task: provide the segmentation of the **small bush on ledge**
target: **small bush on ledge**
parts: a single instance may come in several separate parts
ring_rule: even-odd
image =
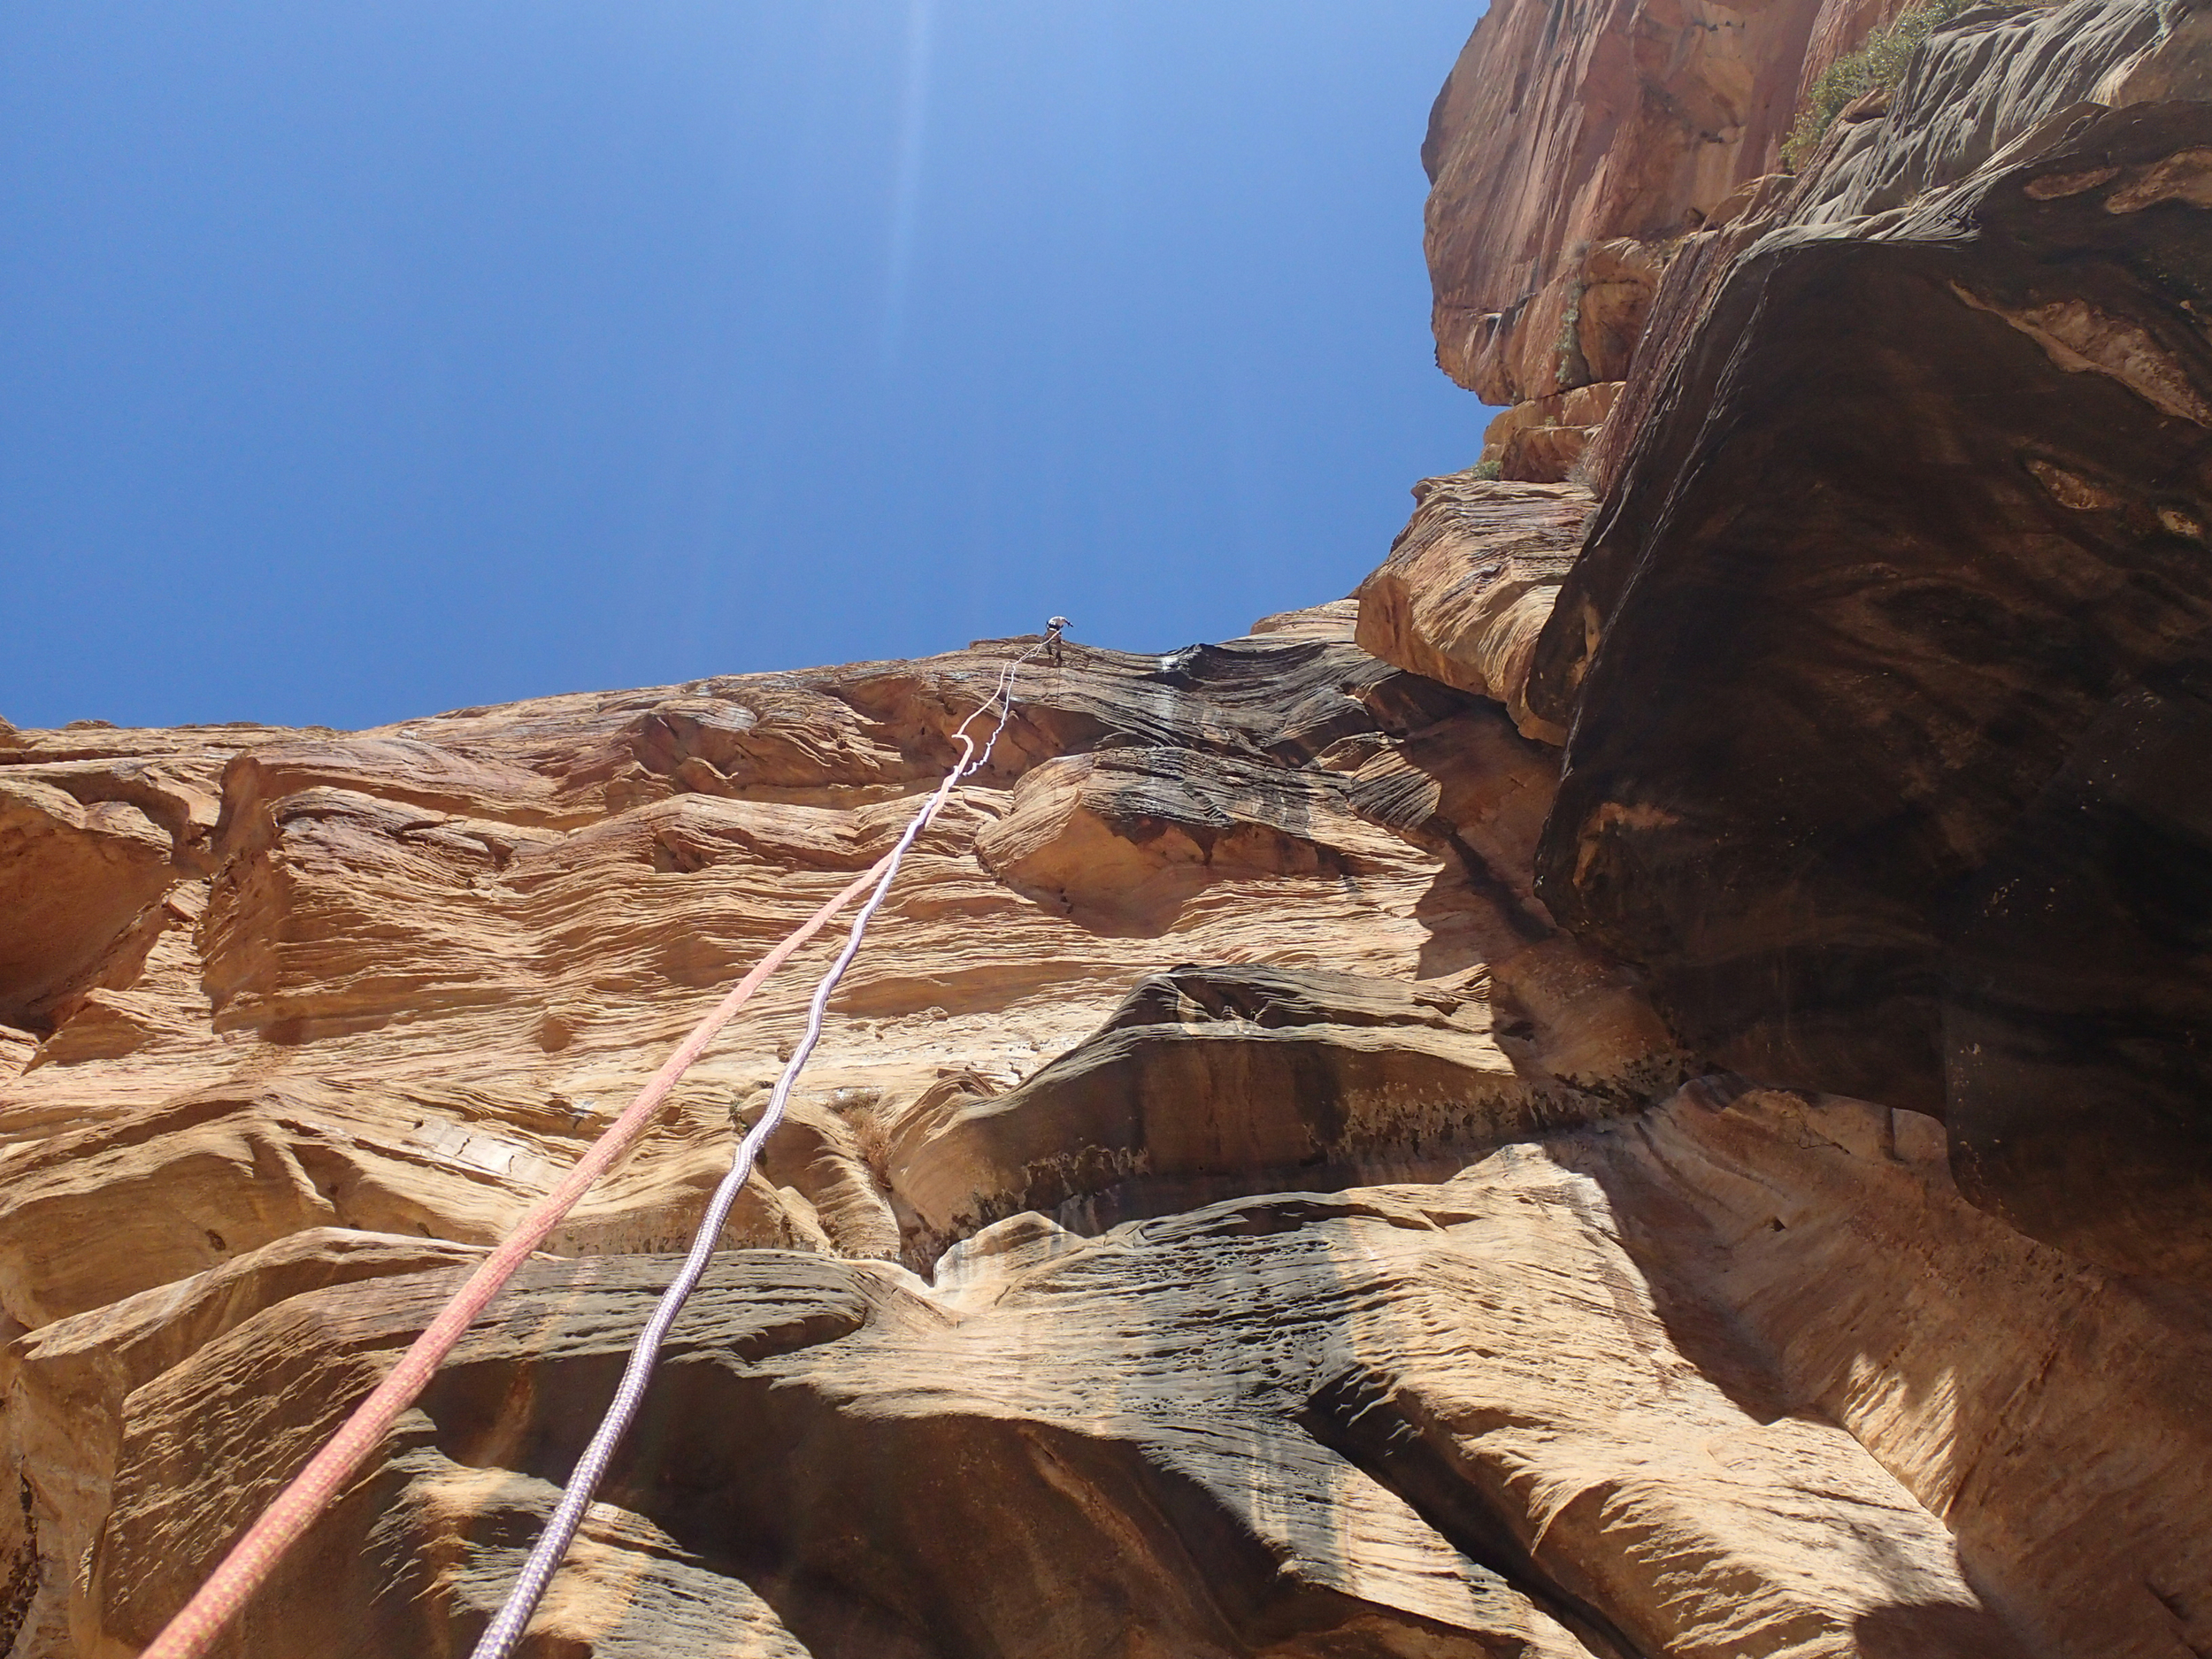
[[[1783,162],[1793,173],[1808,163],[1842,109],[1869,92],[1891,89],[1898,83],[1915,50],[1936,27],[1961,14],[1974,0],[1925,0],[1870,35],[1857,50],[1834,61],[1816,78],[1782,149]]]

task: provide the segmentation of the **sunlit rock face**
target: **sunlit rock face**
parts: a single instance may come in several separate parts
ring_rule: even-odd
[[[1121,1651],[1198,1654],[2153,1653],[2172,1639],[2204,1573],[2205,1340],[2136,1290],[2024,1239],[1956,1199],[1932,1120],[1854,1102],[1691,1088],[1641,1118],[1525,1141],[1433,1180],[1232,1199],[1086,1237],[1032,1212],[996,1223],[937,1261],[932,1283],[893,1264],[795,1250],[735,1250],[713,1268],[657,1383],[654,1408],[534,1629],[541,1651],[899,1654]],[[333,1230],[298,1236],[180,1288],[52,1324],[21,1340],[12,1414],[47,1479],[99,1498],[74,1615],[86,1651],[128,1650],[213,1561],[214,1548],[466,1271],[457,1248]],[[454,1651],[488,1615],[554,1496],[668,1258],[632,1254],[533,1265],[232,1634],[227,1652],[288,1655]]]
[[[296,1459],[374,1364],[246,1327],[303,1312],[303,1296],[462,1263],[511,1225],[743,966],[891,845],[1020,641],[921,662],[749,677],[465,711],[367,733],[249,730],[4,733],[12,997],[0,1114],[0,1306],[24,1344],[9,1359],[9,1440],[27,1502],[7,1515],[16,1652],[119,1653],[145,1640],[195,1570],[171,1541],[196,1503],[242,1518],[276,1466]],[[1068,646],[1061,664],[1028,664],[988,766],[923,837],[833,1007],[827,1040],[724,1239],[812,1260],[871,1262],[899,1322],[949,1320],[928,1280],[945,1249],[1024,1211],[1071,1237],[1260,1190],[1450,1175],[1495,1146],[1632,1110],[1681,1074],[1681,1057],[1632,980],[1557,933],[1532,895],[1533,856],[1557,764],[1486,699],[1387,664],[1352,644],[1353,606],[1334,606],[1227,644],[1141,657]],[[824,942],[799,961],[689,1076],[653,1133],[554,1234],[558,1257],[628,1262],[609,1340],[687,1235],[797,1029]],[[1354,1583],[1284,1601],[1285,1640],[1310,1627],[1524,1629],[1557,1647],[1566,1629],[1402,1513],[1411,1576],[1370,1609]],[[414,1580],[362,1566],[305,1604],[276,1593],[247,1648],[349,1641]],[[436,1492],[368,1502],[383,1561],[441,1545],[401,1517],[438,1513],[471,1535],[507,1502],[458,1471]],[[211,1402],[188,1368],[222,1342],[242,1368],[236,1388],[296,1420],[228,1427],[141,1411],[165,1386],[188,1413]],[[634,1629],[627,1569],[599,1594],[563,1580],[576,1617]],[[824,1653],[866,1649],[876,1626],[856,1610],[846,1637],[807,1636]],[[1138,1486],[1171,1475],[1133,1449],[1109,1455]],[[482,1616],[483,1587],[448,1609],[455,1632]],[[1577,984],[1602,1018],[1560,1018]],[[1066,1363],[1106,1364],[1081,1339]],[[1096,1630],[1095,1607],[1054,1629]]]
[[[1533,712],[1526,698],[1535,646],[1551,612],[1563,580],[1579,552],[1593,500],[1579,486],[1499,483],[1468,473],[1422,480],[1415,488],[1417,510],[1385,562],[1361,585],[1356,638],[1378,657],[1502,703],[1522,734],[1555,746],[1564,741],[1564,727]]]
[[[1509,480],[1557,481],[1573,475],[1635,354],[1663,273],[1684,239],[1732,212],[1740,186],[1775,169],[1804,83],[1901,6],[1896,0],[1768,0],[1740,5],[1659,0],[1498,0],[1483,16],[1433,106],[1422,156],[1432,183],[1425,235],[1439,365],[1489,404],[1506,406],[1485,453]]]
[[[528,1639],[537,1654],[2006,1655],[2154,1651],[2205,1578],[2208,1342],[2200,1310],[2102,1274],[1962,1202],[1935,1120],[1886,1105],[1705,1079],[1628,969],[1563,933],[1535,888],[1559,760],[1491,697],[1391,667],[1350,643],[1356,607],[1335,606],[1216,649],[1140,658],[1070,647],[1064,667],[1026,670],[993,765],[924,839],[835,1008],[826,1049],[743,1199],[626,1450]],[[152,764],[211,782],[142,902],[74,972],[146,1010],[143,1041],[110,1053],[71,1035],[100,1005],[64,996],[26,1033],[0,1105],[0,1298],[12,1325],[4,1425],[23,1501],[7,1518],[13,1653],[123,1655],[143,1645],[242,1525],[742,964],[888,844],[1015,644],[945,657],[476,710],[374,733],[10,733],[17,787]],[[810,975],[796,971],[707,1056],[653,1136],[580,1208],[223,1641],[238,1655],[460,1653],[498,1602],[798,1019]],[[2064,1540],[2085,1526],[2142,1566],[2129,1580]]]
[[[1025,665],[989,763],[915,846],[582,1535],[525,1640],[529,1655],[1374,1659],[2170,1659],[2212,1651],[2212,234],[2206,13],[2108,1],[1962,14],[1790,176],[1775,153],[1807,81],[1881,19],[1863,4],[1680,11],[1501,4],[1478,30],[1432,122],[1430,246],[1445,367],[1513,406],[1470,472],[1422,482],[1409,526],[1353,598],[1263,618],[1246,638],[1151,657],[1084,647]],[[938,657],[544,699],[351,733],[255,728],[0,730],[0,1655],[126,1659],[739,972],[892,845],[1022,640]],[[642,1143],[574,1210],[221,1642],[229,1655],[465,1654],[549,1510],[650,1305],[796,1036],[829,938],[809,947],[704,1056]]]

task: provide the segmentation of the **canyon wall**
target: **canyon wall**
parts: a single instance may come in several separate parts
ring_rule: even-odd
[[[1815,83],[1896,8],[1504,3],[1483,19],[1436,104],[1426,153],[1440,363],[1506,412],[1484,467],[1420,484],[1408,529],[1353,598],[1261,620],[1247,638],[1148,656],[1087,647],[1025,663],[992,760],[918,841],[524,1651],[534,1655],[1126,1655],[2185,1659],[2212,1637],[2212,31],[2204,11],[2121,0],[1960,12],[1784,172],[1781,144]],[[352,733],[250,727],[0,729],[0,1655],[119,1659],[143,1647],[246,1523],[739,972],[892,844],[1022,640],[931,657],[543,699]],[[219,1652],[288,1658],[465,1654],[528,1549],[707,1197],[797,1036],[828,940],[805,950],[692,1070],[652,1133],[566,1221],[224,1637]]]

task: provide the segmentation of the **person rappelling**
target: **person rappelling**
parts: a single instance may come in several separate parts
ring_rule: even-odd
[[[1070,619],[1064,616],[1055,615],[1048,619],[1044,643],[1049,662],[1056,667],[1063,666],[1062,643],[1064,632],[1070,625]]]

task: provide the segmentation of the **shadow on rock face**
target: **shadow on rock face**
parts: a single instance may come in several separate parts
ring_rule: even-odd
[[[1666,1108],[1492,1154],[1443,1183],[1246,1197],[1079,1239],[1030,1214],[956,1251],[933,1289],[895,1267],[772,1249],[719,1255],[676,1331],[642,1417],[534,1628],[542,1651],[627,1659],[707,1647],[790,1658],[1095,1655],[1102,1629],[1145,1654],[1445,1659],[1828,1647],[2011,1659],[2002,1620],[2022,1619],[2048,1652],[2155,1651],[2202,1559],[2203,1347],[2120,1290],[2054,1273],[2049,1253],[1943,1193],[1939,1141],[1857,1102],[1820,1106],[1770,1093]],[[462,1651],[497,1602],[603,1405],[670,1261],[638,1256],[528,1263],[365,1474],[226,1640],[262,1659]],[[262,1308],[123,1397],[110,1513],[92,1553],[85,1612],[116,1640],[142,1642],[234,1529],[443,1301],[457,1274],[415,1271],[296,1293]],[[1310,1012],[1327,987],[1183,986],[1263,1020]],[[2087,1527],[2140,1569],[2149,1591],[2077,1542]]]
[[[45,1030],[58,1003],[81,987],[127,939],[141,912],[154,905],[183,873],[173,865],[172,837],[136,806],[125,802],[81,803],[58,787],[22,777],[0,780],[0,909],[9,919],[0,940],[0,1025]]]
[[[1920,1604],[1901,1603],[1864,1612],[1854,1622],[1853,1633],[1863,1659],[2016,1659],[2022,1650],[2015,1638],[1988,1609],[1948,1603]]]
[[[1574,1632],[1600,1659],[1643,1659],[1642,1651],[1591,1599],[1594,1590],[1586,1583],[1563,1584],[1559,1572],[1537,1560],[1520,1532],[1520,1517],[1493,1502],[1412,1422],[1394,1407],[1394,1379],[1372,1371],[1348,1371],[1331,1379],[1311,1397],[1299,1421],[1317,1440],[1411,1504],[1425,1521],[1469,1557],[1492,1568]]]
[[[956,1321],[895,1271],[778,1252],[731,1253],[712,1265],[656,1380],[650,1403],[533,1627],[531,1651],[624,1658],[708,1650],[836,1659],[1096,1655],[1103,1631],[1131,1654],[1404,1655],[1479,1659],[1503,1651],[1578,1659],[1582,1652],[1540,1611],[1279,1417],[1278,1402],[1299,1394],[1348,1294],[1316,1227],[1289,1233],[1162,1238],[1062,1263],[1072,1283],[1032,1286],[1032,1300]],[[226,1641],[270,1659],[327,1659],[355,1650],[457,1655],[483,1626],[592,1425],[665,1260],[535,1264],[433,1386],[373,1469],[323,1521]],[[156,1517],[229,1512],[240,1499],[227,1481],[127,1489],[101,1558],[108,1629],[137,1632],[200,1564],[148,1555]],[[250,1351],[235,1342],[195,1360],[196,1383],[162,1395],[215,1434],[259,1433],[264,1452],[243,1471],[248,1500],[284,1458],[269,1442],[328,1390],[294,1398],[250,1386]],[[287,1352],[311,1369],[360,1347],[395,1348],[434,1301],[411,1278],[270,1312],[300,1339]],[[1157,1271],[1122,1279],[1133,1248]],[[1399,1220],[1432,1234],[1434,1223],[1407,1209]]]
[[[1143,980],[1095,1034],[1004,1094],[957,1102],[902,1126],[889,1160],[889,1184],[918,1219],[908,1240],[908,1260],[925,1267],[954,1241],[999,1218],[1034,1209],[1087,1232],[1234,1194],[1280,1187],[1324,1190],[1375,1180],[1447,1176],[1481,1149],[1638,1108],[1641,1100],[1524,1073],[1493,1036],[1489,1006],[1479,994],[1325,972],[1242,965],[1181,968]]]
[[[2016,1225],[2130,1272],[2212,1271],[2212,1153],[2195,890],[2204,878],[2203,733],[2163,687],[2204,669],[2212,619],[2211,352],[2198,319],[2212,291],[2198,158],[2212,146],[2212,106],[2193,103],[2083,109],[2031,152],[1858,227],[1779,227],[1734,263],[1669,378],[1545,629],[1530,697],[1549,718],[1574,721],[1560,793],[1538,857],[1540,894],[1563,927],[1646,971],[1655,1002],[1694,1050],[1765,1081],[1963,1116],[1966,1177]],[[2118,8],[2077,7],[2022,22],[2063,35]],[[2081,949],[2083,982],[2062,983]]]
[[[1644,1116],[1546,1146],[1602,1191],[1602,1213],[1672,1347],[1759,1423],[1831,1425],[1855,1440],[1944,1529],[1945,1548],[1973,1595],[1927,1594],[1927,1585],[1870,1555],[1866,1566],[1886,1593],[1853,1624],[1867,1654],[2161,1653],[2178,1633],[2167,1593],[2212,1571],[2201,1466],[2212,1454],[2212,1348],[2199,1298],[2174,1286],[2144,1290],[2025,1237],[1965,1202],[1950,1179],[1943,1126],[1916,1112],[1703,1079]]]
[[[1955,1171],[1965,1194],[2018,1227],[2117,1269],[2212,1283],[2212,702],[2200,689],[2181,686],[2120,697],[2077,744],[2066,764],[1994,851],[1960,909],[1945,967],[1946,1110]]]

